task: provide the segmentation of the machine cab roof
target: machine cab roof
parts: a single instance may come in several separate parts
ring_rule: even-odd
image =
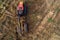
[[[24,10],[23,1],[20,1],[17,7],[17,10]]]

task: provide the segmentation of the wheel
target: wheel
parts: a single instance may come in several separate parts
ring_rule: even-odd
[[[28,24],[26,23],[24,23],[24,31],[27,32],[28,32]]]

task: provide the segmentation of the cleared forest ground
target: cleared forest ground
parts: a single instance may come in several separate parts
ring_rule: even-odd
[[[24,35],[22,36],[17,35],[16,32],[16,27],[18,27],[17,16],[16,14],[17,12],[16,8],[18,3],[20,0],[16,1],[18,0],[1,0],[0,3],[0,40],[59,40],[60,38],[60,8],[59,4],[60,6],[60,1],[58,0],[25,0],[27,1],[28,9],[27,21],[29,24],[29,33],[24,33]]]

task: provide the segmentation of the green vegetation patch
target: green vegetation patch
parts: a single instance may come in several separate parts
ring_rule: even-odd
[[[60,8],[58,6],[55,10],[56,13],[59,13],[60,12]]]
[[[48,18],[48,22],[53,22],[55,21],[51,18]]]

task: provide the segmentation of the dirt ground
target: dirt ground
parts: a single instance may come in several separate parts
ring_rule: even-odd
[[[28,13],[26,17],[27,17],[27,21],[29,26],[28,25],[29,30],[30,31],[21,35],[23,36],[20,36],[20,35],[16,33],[16,28],[17,28],[19,24],[18,23],[17,10],[16,10],[18,2],[22,0],[0,0],[0,40],[60,40],[60,17],[59,19],[60,15],[60,5],[59,7],[60,3],[60,0],[25,0],[28,7]],[[19,31],[18,33],[20,33]]]

